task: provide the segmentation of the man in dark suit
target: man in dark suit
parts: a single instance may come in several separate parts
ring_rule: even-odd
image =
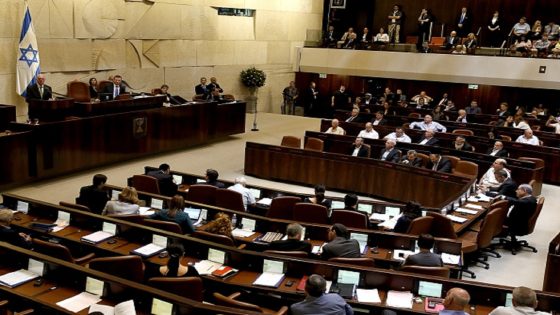
[[[336,47],[337,40],[336,37],[335,33],[334,26],[330,25],[324,35],[323,42],[323,47],[329,48],[332,47]]]
[[[417,242],[420,252],[416,254],[408,256],[403,264],[405,265],[423,266],[430,267],[439,267],[443,266],[443,262],[441,256],[437,254],[430,252],[434,244],[434,239],[432,235],[428,234],[421,234],[419,237]]]
[[[464,136],[457,136],[453,147],[456,150],[473,152],[473,147],[467,142]]]
[[[208,84],[208,90],[210,91],[214,91],[212,90],[217,89],[219,93],[223,93],[223,90],[217,82],[217,81],[216,77],[211,77],[210,80],[210,84]]]
[[[509,153],[503,147],[503,143],[500,141],[496,141],[494,144],[493,148],[489,149],[486,154],[491,155],[496,157],[500,157],[505,158],[509,157]]]
[[[45,75],[41,73],[37,75],[36,83],[28,86],[26,90],[26,101],[33,100],[48,100],[52,98],[52,88],[45,84],[46,79]]]
[[[213,169],[208,169],[207,168],[205,177],[206,179],[206,184],[214,186],[218,188],[225,188],[225,186],[223,183],[219,182],[218,183],[219,172]]]
[[[372,121],[373,126],[380,126],[387,125],[387,121],[384,117],[384,116],[383,112],[379,111],[375,113],[375,119],[373,120]]]
[[[90,209],[90,211],[97,214],[101,214],[106,204],[110,199],[108,192],[104,187],[107,180],[106,176],[102,174],[96,174],[93,178],[92,185],[81,187],[78,199],[78,204],[86,206]]]
[[[317,274],[312,274],[307,279],[305,286],[305,290],[306,296],[304,300],[300,302],[292,304],[290,308],[290,314],[295,315],[324,314],[353,315],[354,313],[351,306],[347,304],[345,300],[338,294],[334,293],[325,293],[326,289],[326,280],[321,276]]]
[[[434,131],[430,129],[426,130],[424,135],[420,141],[417,143],[419,144],[431,146],[436,146],[439,140],[434,137]]]
[[[13,214],[11,210],[7,209],[2,209],[0,212],[0,241],[6,242],[13,245],[29,249],[31,248],[31,237],[24,233],[19,233],[11,229],[10,225],[13,219]]]
[[[351,112],[350,116],[344,121],[347,122],[362,122],[362,120],[359,114],[360,111],[358,107],[354,107]]]
[[[450,161],[447,159],[442,157],[440,154],[436,153],[432,153],[431,155],[430,153],[430,161],[427,166],[427,168],[436,171],[448,173],[451,173],[452,169],[452,165]]]
[[[455,48],[456,45],[460,44],[460,37],[457,36],[457,32],[456,31],[452,31],[448,37],[446,37],[444,44],[445,48],[449,50]]]
[[[401,161],[398,163],[416,167],[422,167],[423,160],[417,156],[417,152],[414,150],[409,150],[406,155],[407,156],[402,157]]]
[[[516,197],[517,184],[509,177],[507,172],[503,169],[495,172],[494,174],[496,179],[500,184],[499,186],[495,187],[489,187],[489,189],[486,193],[487,196],[494,197],[501,195],[512,198]]]
[[[210,91],[208,84],[207,86],[207,81],[206,77],[202,77],[201,79],[200,77],[200,84],[195,86],[195,94],[198,95],[202,95],[205,100],[208,95],[209,95]]]
[[[472,18],[466,7],[463,7],[456,20],[457,21],[456,25],[459,37],[466,37],[467,34],[471,32],[471,23]]]
[[[287,226],[286,230],[287,240],[279,240],[271,242],[269,248],[270,250],[285,251],[303,251],[307,253],[311,253],[312,247],[311,243],[302,240],[303,228],[300,224],[296,223],[292,223]]]
[[[391,139],[387,139],[385,143],[385,148],[381,151],[380,158],[383,161],[398,163],[398,162],[400,158],[399,151],[395,148],[396,142],[396,141]]]
[[[124,85],[123,83],[122,85],[122,76],[120,75],[115,75],[113,78],[113,84],[111,85],[106,85],[103,90],[102,93],[108,93],[112,95],[113,99],[122,94],[126,93],[126,89]]]
[[[312,117],[316,116],[319,112],[319,93],[316,87],[316,83],[313,81],[311,81],[309,86],[306,90],[305,88],[304,97],[305,102],[304,107],[304,115],[307,116],[312,116]]]
[[[352,156],[363,157],[368,157],[368,150],[363,144],[363,140],[361,137],[357,137],[350,151],[350,153]]]
[[[177,190],[178,186],[177,184],[173,182],[173,178],[170,172],[170,166],[164,163],[160,165],[158,170],[150,171],[146,175],[153,177],[157,179],[160,192],[163,195],[171,197],[177,194]]]
[[[532,195],[533,191],[531,186],[527,184],[522,184],[517,188],[516,193],[517,198],[507,197],[504,196],[503,199],[507,199],[513,207],[509,213],[506,222],[509,228],[510,235],[527,235],[529,227],[529,219],[532,217],[536,210],[537,204],[536,198]]]
[[[335,223],[330,229],[328,236],[330,242],[323,246],[321,257],[326,260],[336,257],[349,258],[360,258],[360,249],[358,241],[350,238],[350,234],[346,227],[339,223]]]

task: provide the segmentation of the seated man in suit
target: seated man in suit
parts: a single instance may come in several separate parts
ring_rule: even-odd
[[[2,209],[0,212],[0,241],[6,242],[13,245],[29,249],[31,248],[31,237],[26,234],[21,232],[19,233],[11,229],[10,225],[12,221],[14,216],[12,211],[8,209]]]
[[[491,167],[488,170],[481,178],[478,184],[483,188],[498,187],[500,184],[495,177],[495,173],[500,170],[505,170],[510,178],[510,172],[507,168],[507,160],[499,158],[495,160]]]
[[[430,157],[430,161],[427,166],[428,169],[432,169],[432,170],[441,172],[450,173],[452,172],[452,167],[451,162],[447,159],[443,157],[438,153],[433,153],[428,157]]]
[[[210,92],[209,86],[207,85],[207,81],[206,77],[201,77],[200,80],[200,84],[196,85],[195,88],[195,94],[198,95],[202,95],[203,99],[206,99],[208,96]]]
[[[269,248],[270,250],[285,251],[303,251],[307,253],[311,253],[312,247],[311,243],[302,240],[303,227],[297,223],[292,223],[287,226],[286,230],[287,240],[279,240],[271,242]]]
[[[207,98],[208,101],[215,101],[217,102],[224,101],[223,95],[221,95],[218,88],[211,88],[210,91],[210,93]]]
[[[510,197],[502,196],[502,199],[505,199],[509,201],[510,206],[513,206],[508,215],[506,222],[510,234],[513,240],[515,240],[515,235],[527,235],[529,231],[529,221],[535,212],[537,205],[537,200],[533,195],[533,188],[528,184],[521,184],[516,191],[516,197]]]
[[[101,214],[102,210],[104,209],[106,204],[110,199],[108,191],[103,188],[107,180],[106,176],[102,174],[94,174],[92,185],[81,187],[78,199],[78,204],[86,206],[90,209],[90,211],[97,214]]]
[[[414,128],[422,130],[427,130],[431,129],[435,132],[444,132],[444,134],[447,130],[446,127],[438,123],[433,121],[433,117],[430,115],[425,115],[424,120],[420,122],[416,121],[413,122],[409,124],[410,129],[414,129]]]
[[[223,183],[219,182],[218,183],[219,172],[213,169],[207,169],[206,172],[205,176],[206,180],[206,184],[214,186],[218,188],[225,188],[225,186]]]
[[[452,31],[448,37],[446,37],[444,45],[445,49],[449,49],[448,50],[452,49],[457,45],[460,43],[460,39],[457,35],[457,33],[456,31]]]
[[[26,93],[25,95],[27,103],[30,100],[48,100],[53,98],[52,93],[52,88],[45,84],[46,79],[45,74],[41,73],[37,75],[36,84],[29,85],[26,89]]]
[[[501,141],[496,141],[491,149],[488,150],[486,154],[491,155],[496,157],[500,157],[505,158],[509,157],[509,153],[504,148],[503,142]]]
[[[167,196],[171,197],[177,194],[177,190],[178,186],[177,184],[173,182],[173,178],[170,172],[170,166],[164,163],[160,165],[158,170],[151,171],[146,174],[147,175],[158,179],[159,189],[161,194]]]
[[[210,80],[210,84],[208,84],[208,86],[210,90],[217,89],[219,93],[223,93],[223,89],[221,87],[218,83],[216,77],[211,77]]]
[[[110,85],[106,85],[103,90],[102,93],[104,93],[111,94],[113,99],[114,99],[118,96],[126,93],[126,89],[124,85],[122,83],[122,76],[120,75],[115,75],[112,80],[114,84]]]
[[[361,137],[357,137],[350,151],[350,155],[357,157],[368,157],[368,150],[363,144],[363,140]]]
[[[383,161],[398,163],[400,156],[399,151],[395,148],[396,142],[396,141],[391,139],[387,139],[385,142],[385,147],[381,152],[380,159]]]
[[[346,194],[344,198],[344,204],[345,206],[343,210],[345,210],[356,211],[358,202],[358,196],[355,194]]]
[[[375,126],[379,126],[386,125],[388,120],[384,119],[384,115],[383,112],[379,111],[375,113],[375,118],[372,122],[373,125]]]
[[[461,136],[457,136],[455,142],[454,140],[454,144],[453,148],[456,150],[464,151],[468,151],[470,152],[474,151],[472,146],[466,141],[465,137],[460,135]]]
[[[418,144],[432,146],[436,146],[438,142],[438,138],[437,140],[434,136],[435,133],[433,129],[429,129],[427,130],[426,130],[423,137],[418,143]]]
[[[512,306],[500,306],[493,310],[489,315],[514,315],[521,314],[544,315],[550,315],[550,313],[540,311],[536,311],[538,304],[536,293],[532,289],[525,287],[521,286],[513,289],[512,296]]]
[[[509,177],[507,172],[503,169],[499,170],[494,173],[496,180],[501,184],[496,187],[489,187],[486,193],[487,196],[494,197],[501,195],[508,197],[515,198],[516,194],[517,184]]]
[[[404,164],[415,167],[422,167],[423,160],[417,156],[417,152],[414,150],[409,150],[406,155],[407,156],[402,157],[402,158],[399,163]]]
[[[420,252],[416,254],[408,256],[403,264],[405,265],[423,266],[430,267],[439,267],[443,266],[443,262],[441,256],[437,254],[430,252],[435,242],[433,236],[429,234],[421,234],[418,239],[417,242]]]
[[[351,110],[350,116],[344,121],[347,122],[361,122],[361,118],[359,116],[359,107],[353,107],[352,112]]]
[[[321,257],[326,260],[332,258],[336,257],[347,258],[357,258],[361,257],[360,253],[360,249],[358,241],[354,239],[350,239],[350,234],[348,230],[344,225],[339,223],[335,223],[330,229],[328,235],[329,243],[325,244],[322,249]]]
[[[306,297],[303,301],[291,305],[290,310],[292,315],[330,314],[345,315],[353,315],[354,313],[352,309],[341,296],[335,293],[325,293],[326,289],[326,281],[321,275],[313,274],[307,278],[305,287]]]
[[[456,122],[464,123],[468,123],[467,118],[467,114],[466,110],[462,109],[461,109],[459,110],[458,111],[458,116],[456,120]]]

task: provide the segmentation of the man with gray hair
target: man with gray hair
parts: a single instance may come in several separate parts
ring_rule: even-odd
[[[495,175],[496,171],[505,170],[507,174],[507,178],[511,177],[510,173],[508,169],[506,169],[507,161],[500,158],[495,160],[491,167],[488,170],[481,178],[478,185],[483,186],[480,188],[487,189],[493,187],[498,187],[501,183],[496,179]]]
[[[296,223],[292,223],[287,226],[286,230],[287,238],[286,240],[279,240],[271,242],[269,248],[270,250],[289,251],[303,251],[309,254],[312,250],[312,246],[310,242],[303,241],[303,228],[300,224]]]
[[[464,289],[455,287],[450,289],[447,293],[445,298],[443,302],[445,309],[439,312],[440,315],[467,315],[470,314],[464,311],[468,305],[470,300],[470,296],[468,292]]]
[[[11,244],[17,246],[25,248],[31,248],[31,237],[26,234],[21,232],[19,233],[11,229],[10,224],[13,219],[13,214],[11,210],[6,209],[2,209],[0,212],[0,241],[6,242]]]
[[[399,155],[399,151],[395,148],[396,144],[396,141],[392,139],[387,139],[385,142],[385,149],[382,150],[380,157],[381,160],[389,162],[398,163],[400,157]]]
[[[353,315],[354,313],[352,309],[340,295],[332,293],[329,294],[325,293],[326,289],[326,280],[321,276],[313,273],[306,281],[305,291],[307,296],[303,301],[293,304],[290,309],[292,315],[309,315],[313,314],[334,315]]]
[[[510,211],[506,220],[506,224],[508,227],[509,232],[512,238],[512,243],[516,243],[515,235],[527,235],[529,232],[529,221],[535,212],[537,204],[537,200],[533,195],[533,188],[528,184],[521,184],[516,191],[517,198],[503,196],[502,199],[506,199],[509,201],[509,205],[514,207]]]
[[[535,310],[538,304],[536,293],[532,289],[525,287],[521,286],[521,287],[514,288],[513,293],[512,306],[502,306],[498,307],[492,311],[489,315],[549,315],[550,313],[543,312]]]
[[[246,189],[246,182],[247,182],[245,177],[239,177],[235,178],[235,183],[234,185],[229,187],[228,189],[231,190],[235,191],[241,194],[242,196],[243,203],[245,210],[247,210],[247,206],[250,205],[254,205],[256,202],[254,197],[251,192],[247,187]]]

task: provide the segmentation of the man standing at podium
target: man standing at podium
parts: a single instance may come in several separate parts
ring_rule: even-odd
[[[48,100],[52,98],[52,91],[51,87],[45,84],[45,79],[46,81],[45,75],[41,73],[37,76],[36,83],[28,86],[26,90],[26,101],[33,100]]]
[[[126,89],[124,85],[122,83],[122,76],[120,75],[115,75],[113,78],[113,85],[108,85],[104,87],[103,92],[104,93],[109,93],[111,94],[113,99],[118,98],[116,97],[120,95],[126,93]]]

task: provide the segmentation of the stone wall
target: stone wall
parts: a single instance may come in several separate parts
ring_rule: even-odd
[[[279,112],[282,90],[294,76],[293,64],[296,56],[296,47],[303,45],[307,32],[320,30],[323,7],[323,0],[96,0],[28,0],[38,40],[42,71],[47,74],[47,83],[56,93],[66,94],[66,82],[77,79],[86,82],[91,76],[101,80],[118,73],[133,87],[133,91],[148,91],[165,83],[169,85],[171,93],[190,99],[194,94],[194,87],[202,76],[215,76],[227,93],[242,99],[248,93],[239,82],[239,72],[249,66],[257,66],[267,73],[267,85],[259,90],[259,111]],[[23,8],[23,0],[0,0],[3,8],[0,12],[0,104],[17,104],[18,119],[25,119],[27,108],[25,103],[15,90],[15,65]],[[257,10],[253,17],[219,16],[215,7],[245,8]]]

